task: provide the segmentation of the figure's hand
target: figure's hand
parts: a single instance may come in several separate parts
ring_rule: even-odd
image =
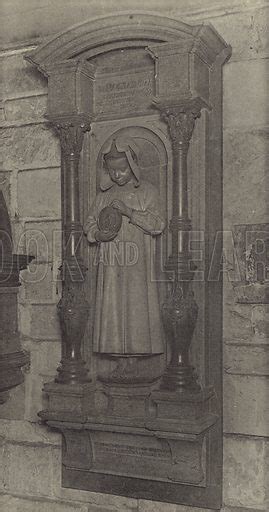
[[[101,231],[96,231],[95,236],[96,241],[99,242],[107,242],[111,241],[116,237],[117,233],[108,233]]]
[[[126,205],[123,201],[116,199],[114,199],[111,203],[110,207],[111,206],[116,209],[120,211],[122,215],[126,216],[130,218],[132,214],[132,209],[126,206]]]

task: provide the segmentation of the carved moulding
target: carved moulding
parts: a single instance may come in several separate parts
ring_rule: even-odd
[[[85,23],[55,38],[27,56],[49,79],[49,103],[48,115],[60,135],[62,155],[63,291],[60,307],[62,322],[62,362],[55,382],[44,385],[48,396],[48,409],[39,413],[47,424],[63,432],[63,486],[206,507],[220,508],[222,487],[221,361],[222,299],[221,283],[204,283],[204,303],[198,314],[205,314],[204,353],[204,375],[200,375],[199,383],[189,359],[189,350],[197,315],[197,307],[192,288],[194,269],[191,265],[188,247],[191,224],[188,207],[189,191],[187,153],[197,117],[205,110],[207,138],[198,142],[204,147],[206,192],[205,203],[205,223],[208,241],[205,252],[207,269],[215,231],[222,229],[221,192],[221,69],[231,50],[211,27],[203,25],[193,26],[160,17],[132,13]],[[86,158],[89,147],[82,149],[83,134],[91,122],[94,144],[94,125],[99,122],[107,130],[104,121],[115,124],[115,131],[123,127],[125,119],[137,118],[149,119],[165,132],[172,159],[172,213],[169,225],[171,240],[166,268],[176,274],[171,293],[163,308],[166,330],[172,346],[172,359],[167,361],[167,370],[159,381],[127,384],[118,378],[108,384],[95,378],[94,371],[89,377],[83,357],[83,338],[88,312],[94,308],[94,302],[87,304],[90,290],[85,287],[86,260],[82,250],[82,215],[79,206],[84,182],[79,175],[79,163],[85,175],[95,176],[95,160]],[[133,70],[143,78],[128,77]],[[135,69],[128,68],[129,56]]]
[[[0,191],[0,242],[1,246],[0,259],[0,319],[1,323],[0,336],[0,403],[6,402],[8,395],[8,390],[22,383],[23,379],[22,367],[29,363],[30,359],[27,353],[21,349],[18,328],[18,321],[17,300],[18,288],[20,284],[19,279],[19,275],[20,271],[27,268],[33,257],[25,255],[21,255],[13,254],[13,245],[10,221],[6,204],[2,191]]]

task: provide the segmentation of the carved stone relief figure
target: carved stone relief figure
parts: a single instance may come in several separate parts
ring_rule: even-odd
[[[94,326],[94,351],[101,354],[109,354],[115,356],[138,356],[160,354],[164,352],[163,340],[157,284],[154,266],[154,239],[162,234],[165,226],[157,190],[154,186],[140,177],[136,144],[130,139],[116,138],[103,154],[103,166],[99,192],[90,209],[84,228],[89,243],[97,245],[95,261],[97,265],[97,287]]]

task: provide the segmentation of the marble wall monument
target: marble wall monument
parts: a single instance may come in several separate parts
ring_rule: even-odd
[[[61,147],[62,205],[62,270],[63,292],[58,307],[62,330],[62,359],[54,381],[46,384],[44,390],[48,397],[48,409],[39,413],[48,425],[61,431],[63,436],[62,485],[67,487],[218,509],[222,502],[222,285],[219,265],[211,266],[212,257],[221,264],[222,200],[222,68],[232,50],[212,27],[205,24],[191,25],[159,16],[130,13],[92,20],[58,35],[27,55],[27,59],[48,78],[48,120],[59,135]]]

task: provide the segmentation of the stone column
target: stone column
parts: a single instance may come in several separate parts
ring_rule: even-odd
[[[194,370],[189,361],[189,352],[192,336],[194,331],[198,313],[198,307],[195,301],[191,285],[195,270],[191,262],[189,251],[189,246],[191,227],[188,211],[188,176],[187,157],[189,145],[197,117],[199,117],[204,103],[199,97],[174,104],[156,103],[157,108],[161,111],[161,115],[167,124],[172,143],[173,163],[172,217],[169,226],[172,236],[172,246],[167,268],[175,274],[168,297],[163,307],[163,316],[165,329],[171,346],[171,360],[163,377],[161,388],[173,391],[199,391],[200,387],[196,382]]]
[[[80,154],[82,147],[84,133],[90,129],[89,116],[78,115],[74,116],[66,116],[56,119],[49,117],[59,133],[61,146],[61,183],[62,205],[62,276],[63,288],[62,297],[58,305],[62,331],[62,359],[55,382],[69,384],[78,383],[88,382],[87,370],[81,354],[81,346],[88,316],[89,306],[84,287],[86,269],[83,262],[81,249],[83,234],[80,218],[79,189],[79,178],[78,171]]]

